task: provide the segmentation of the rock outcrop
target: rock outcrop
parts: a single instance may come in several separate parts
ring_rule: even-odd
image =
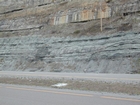
[[[75,8],[79,8],[84,5],[95,0],[40,0],[0,0],[0,70],[9,71],[39,71],[62,72],[83,72],[106,73],[140,73],[140,36],[140,31],[128,31],[133,28],[137,27],[138,30],[140,18],[132,16],[132,18],[128,17],[125,19],[121,19],[120,21],[131,20],[137,21],[137,26],[136,24],[130,24],[127,28],[123,26],[117,27],[120,25],[118,21],[122,17],[117,17],[112,21],[103,19],[103,31],[102,35],[99,34],[100,30],[100,20],[93,21],[89,21],[78,23],[72,23],[55,26],[49,26],[49,17],[54,13],[58,13],[66,8],[67,10]],[[127,30],[128,32],[122,32],[114,34],[109,34],[116,32],[118,28],[118,31],[123,31]],[[109,28],[108,24],[110,24],[113,23],[113,27]],[[104,29],[108,26],[109,32]],[[111,3],[115,0],[112,0]]]
[[[71,38],[71,37],[64,38],[56,37],[46,38],[42,36],[25,36],[21,37],[1,38],[0,41],[0,55],[1,61],[0,70],[6,70],[29,71],[40,71],[63,72],[84,72],[86,69],[86,72],[105,73],[133,73],[138,72],[139,69],[136,64],[140,57],[140,43],[139,41],[140,37],[140,33],[136,32],[138,33],[128,32],[130,33],[119,33],[112,35],[104,36],[102,35],[90,37]]]

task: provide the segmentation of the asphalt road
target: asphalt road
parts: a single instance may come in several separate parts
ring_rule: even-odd
[[[0,105],[140,105],[140,97],[128,97],[105,95],[99,94],[92,92],[86,92],[76,91],[64,90],[54,89],[39,87],[17,86],[19,85],[8,85],[0,84]]]
[[[21,77],[27,77],[42,78],[70,78],[85,79],[92,80],[107,81],[111,81],[116,82],[114,81],[127,82],[132,82],[132,83],[136,82],[136,83],[140,82],[140,74],[102,74],[86,73],[58,73],[42,72],[22,72],[10,71],[12,72],[8,71],[0,71],[0,76],[6,76]]]

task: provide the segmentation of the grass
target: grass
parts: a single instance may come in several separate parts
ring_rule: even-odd
[[[35,86],[52,87],[52,86],[53,85],[59,83],[67,83],[69,84],[65,87],[59,89],[67,89],[76,90],[93,91],[106,92],[119,93],[123,93],[131,95],[140,95],[140,83],[135,84],[129,83],[130,84],[122,83],[112,83],[108,82],[94,81],[86,80],[70,79],[63,79],[65,78],[59,79],[54,78],[50,79],[39,79],[31,78],[33,79],[25,78],[20,78],[22,77],[14,78],[0,77],[0,83],[11,84],[26,85]],[[57,88],[55,87],[53,87],[53,88]]]
[[[92,33],[94,33],[101,32],[99,24],[98,26],[93,26],[89,27],[86,31]]]
[[[80,32],[80,30],[76,30],[75,32],[74,30],[74,34],[79,34]]]

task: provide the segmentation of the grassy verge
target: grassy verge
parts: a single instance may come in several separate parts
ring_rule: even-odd
[[[0,83],[11,84],[25,85],[34,86],[53,87],[51,86],[58,83],[67,83],[69,84],[65,87],[59,88],[61,89],[65,89],[78,90],[93,91],[106,92],[119,93],[123,93],[131,95],[140,95],[140,83],[136,84],[117,83],[104,82],[98,81],[82,80],[72,79],[74,80],[70,79],[36,79],[20,78],[14,78],[0,77]],[[55,88],[54,86],[53,88]]]

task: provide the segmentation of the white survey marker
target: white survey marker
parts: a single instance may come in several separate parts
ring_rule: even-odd
[[[58,83],[51,86],[55,87],[63,87],[69,85],[66,83]]]

